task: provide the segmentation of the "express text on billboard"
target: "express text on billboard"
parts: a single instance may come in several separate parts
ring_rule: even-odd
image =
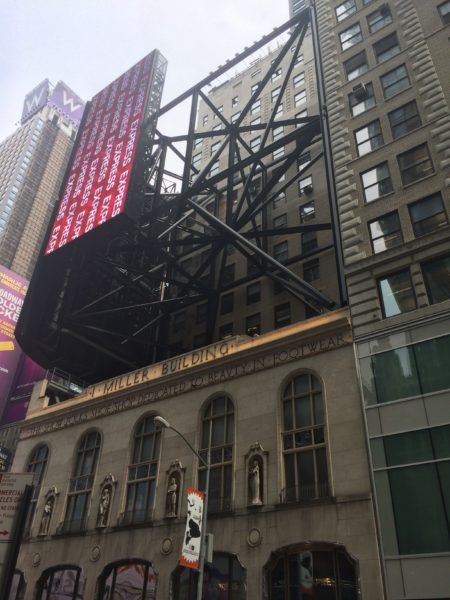
[[[77,146],[73,156],[55,220],[51,230],[45,254],[50,253],[106,222],[124,211],[127,192],[141,123],[144,115],[154,55],[151,53],[95,96],[79,136]]]

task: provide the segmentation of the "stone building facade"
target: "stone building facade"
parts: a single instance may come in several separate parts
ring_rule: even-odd
[[[157,430],[152,417],[160,415],[181,432],[197,451],[204,454],[211,440],[212,461],[208,529],[214,536],[214,562],[206,570],[208,597],[235,599],[288,598],[294,590],[314,590],[315,598],[349,598],[380,599],[383,592],[367,458],[348,311],[340,310],[257,337],[238,336],[87,388],[82,394],[61,404],[48,405],[45,382],[37,388],[23,427],[13,466],[14,471],[34,471],[37,486],[27,525],[27,537],[20,550],[17,579],[26,587],[25,598],[40,600],[64,588],[69,599],[111,598],[121,590],[125,598],[191,598],[196,586],[191,571],[177,566],[185,531],[187,487],[203,487],[205,473],[194,454],[172,429]]]

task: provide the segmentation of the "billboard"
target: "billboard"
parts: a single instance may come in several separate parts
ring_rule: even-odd
[[[155,51],[147,56],[96,95],[87,109],[87,114],[81,126],[76,145],[74,149],[54,222],[50,230],[48,242],[45,251],[47,255],[124,212],[126,200],[141,124],[145,116],[149,87],[152,80],[152,73]]]
[[[48,104],[67,117],[77,126],[80,124],[84,109],[85,104],[83,100],[77,95],[63,82],[59,81],[52,92],[49,99]]]
[[[21,119],[21,125],[28,120],[46,104],[48,99],[50,87],[50,83],[48,79],[45,79],[29,93],[25,97]]]
[[[25,419],[27,410],[35,383],[45,378],[47,371],[22,352],[22,358],[16,372],[16,377],[0,420],[0,426],[6,425],[15,422]]]
[[[14,332],[28,287],[28,281],[6,268],[0,265],[0,414],[2,413],[11,387],[22,352],[14,337]]]

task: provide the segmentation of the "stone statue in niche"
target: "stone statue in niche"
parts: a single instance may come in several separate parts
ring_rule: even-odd
[[[111,502],[112,490],[111,486],[106,485],[102,490],[97,517],[96,527],[105,527],[107,526],[110,507]]]
[[[49,530],[50,523],[53,511],[55,499],[54,496],[49,496],[46,501],[44,508],[39,530],[39,535],[47,535]]]
[[[262,479],[262,475],[261,471],[260,462],[255,457],[249,467],[249,489],[250,497],[249,495],[250,504],[255,506],[262,505],[261,483]]]
[[[169,482],[167,490],[166,511],[166,517],[177,517],[178,493],[178,487],[177,480],[175,476],[171,476]]]

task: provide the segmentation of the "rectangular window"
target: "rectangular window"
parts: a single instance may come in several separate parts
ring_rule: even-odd
[[[378,119],[355,131],[355,136],[358,156],[362,156],[378,148],[384,144],[384,143],[380,121]]]
[[[383,277],[378,280],[378,285],[381,303],[384,317],[390,317],[414,310],[417,306],[409,268],[396,273]]]
[[[305,103],[306,101],[306,90],[303,90],[294,95],[294,106],[297,107]]]
[[[279,127],[274,128],[272,133],[273,139],[273,141],[275,141],[280,138],[283,137],[284,133],[284,128],[283,126],[279,126]]]
[[[283,103],[279,103],[279,104],[276,111],[275,115],[275,119],[280,118],[282,116],[283,112]]]
[[[287,227],[287,213],[284,213],[280,215],[273,218],[273,229],[278,229],[282,228]]]
[[[291,322],[291,318],[290,305],[289,303],[285,303],[274,307],[274,325],[275,329],[289,325]]]
[[[387,99],[399,93],[410,86],[410,82],[408,73],[405,65],[400,65],[400,66],[391,71],[384,75],[380,78],[383,90],[384,97]]]
[[[287,261],[288,257],[288,243],[287,241],[283,241],[273,246],[273,256],[278,262],[283,263]]]
[[[202,154],[200,153],[195,155],[192,158],[192,166],[198,169],[201,163],[202,159]]]
[[[239,96],[236,96],[232,98],[231,105],[233,109],[236,105],[237,106],[239,98],[237,97]]]
[[[211,143],[210,152],[211,156],[218,150],[222,142],[220,141],[219,141],[212,144]]]
[[[300,219],[300,223],[306,223],[311,220],[315,218],[315,208],[314,201],[311,201],[307,203],[300,206],[299,209]]]
[[[355,0],[346,0],[346,1],[338,5],[335,9],[337,21],[340,22],[344,20],[356,12],[356,7]]]
[[[373,252],[378,253],[389,249],[403,243],[403,239],[398,212],[393,212],[383,216],[369,223],[369,229]]]
[[[282,73],[282,68],[280,67],[273,72],[271,76],[271,80],[274,81],[280,78]]]
[[[447,216],[443,204],[440,192],[410,204],[408,207],[415,236],[418,237],[427,234],[440,228],[448,224]]]
[[[251,140],[250,141],[250,147],[255,153],[258,149],[259,150],[261,143],[261,136],[257,136],[259,137],[254,138]]]
[[[256,314],[246,317],[246,334],[250,336],[260,335],[261,331],[261,313],[256,313]]]
[[[293,77],[293,87],[295,88],[304,85],[305,81],[305,74],[306,73],[302,72]]]
[[[317,233],[314,231],[310,231],[302,234],[301,239],[302,249],[302,253],[305,254],[314,250],[318,247],[317,237]]]
[[[313,192],[312,177],[313,176],[309,176],[300,180],[299,181],[299,191],[300,195],[308,195],[312,193]]]
[[[392,17],[389,6],[385,3],[378,9],[373,12],[367,16],[368,27],[371,34],[372,34],[392,23]]]
[[[294,65],[295,66],[299,65],[304,63],[304,58],[303,54],[299,54],[296,59]]]
[[[216,107],[217,114],[218,113],[223,114],[223,105]],[[215,113],[213,115],[213,120],[217,119],[218,117],[218,116],[215,111]]]
[[[363,113],[371,108],[375,106],[375,100],[374,91],[372,83],[362,84],[358,86],[355,86],[354,90],[349,96],[349,103],[352,115],[356,116]]]
[[[305,109],[300,112],[295,114],[295,119],[303,119],[307,117],[307,109]],[[304,123],[301,122],[296,124],[296,128],[303,126]]]
[[[433,173],[434,169],[429,152],[427,144],[426,143],[409,150],[397,156],[403,185],[407,185],[423,178]]]
[[[351,58],[344,62],[344,68],[348,82],[354,79],[368,71],[368,65],[367,61],[366,52],[362,51]]]
[[[208,176],[210,177],[217,174],[219,171],[219,161],[215,161],[211,166],[210,171]]]
[[[383,163],[361,174],[362,185],[366,202],[371,202],[391,192],[393,188],[389,170],[388,163]]]
[[[256,83],[251,86],[251,95],[253,95],[255,93],[258,88],[260,82]]]
[[[374,44],[374,52],[378,63],[384,62],[388,60],[394,56],[400,53],[400,47],[396,33],[393,33]]]
[[[286,194],[283,190],[283,192],[279,192],[274,198],[272,202],[273,206],[273,209],[276,209],[285,204],[286,204],[287,198],[286,199]]]
[[[416,101],[414,100],[388,113],[389,120],[393,137],[395,139],[403,136],[421,126],[421,120],[418,111]]]
[[[220,314],[226,314],[232,312],[234,308],[234,294],[235,293],[231,292],[221,296],[220,310]]]
[[[443,24],[447,24],[450,23],[450,0],[447,0],[447,1],[443,3],[437,7],[439,12],[439,14]]]
[[[319,259],[314,259],[303,264],[303,279],[309,283],[320,278],[320,264]]]
[[[360,25],[358,22],[339,34],[341,46],[341,49],[344,51],[362,41],[362,35]]]
[[[250,109],[250,114],[253,114],[259,111],[260,111],[261,105],[261,100],[259,97],[253,104]]]
[[[450,299],[450,256],[444,256],[426,262],[421,265],[430,303],[432,304],[444,301]]]
[[[273,104],[277,99],[280,93],[280,87],[271,90],[271,100]]]
[[[231,123],[235,123],[238,119],[240,117],[241,111],[238,111],[238,112],[232,115],[231,118]]]
[[[246,301],[247,305],[253,304],[259,302],[261,298],[261,282],[255,282],[247,286],[246,291]]]
[[[282,146],[274,151],[272,154],[273,161],[279,158],[284,156],[285,153],[284,146]]]
[[[204,126],[207,125],[208,121],[208,115],[204,115],[202,119],[202,122]]]
[[[297,160],[298,171],[306,167],[311,161],[311,155],[309,151],[301,155]]]
[[[256,117],[256,118],[250,121],[250,125],[256,125],[261,124],[261,117]]]
[[[193,148],[195,149],[202,145],[203,141],[203,138],[196,138],[194,141]]]

